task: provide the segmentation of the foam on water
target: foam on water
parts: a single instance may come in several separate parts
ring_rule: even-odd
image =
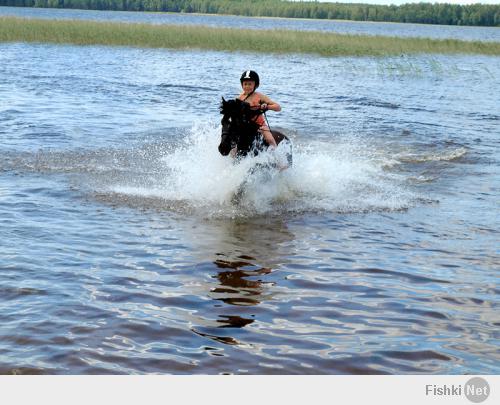
[[[243,159],[236,165],[231,157],[224,157],[219,154],[217,148],[220,138],[220,126],[213,124],[199,124],[192,127],[177,147],[168,149],[159,159],[165,169],[153,184],[141,186],[134,182],[110,185],[108,191],[118,194],[146,198],[158,198],[168,202],[169,208],[175,202],[212,216],[257,215],[272,212],[296,212],[313,211],[360,212],[375,210],[397,210],[407,208],[415,197],[404,186],[405,179],[401,176],[386,170],[384,160],[373,154],[368,146],[355,139],[339,142],[294,142],[293,167],[281,172],[276,171],[251,173],[251,168],[259,163],[264,164],[278,160],[283,162],[287,146],[278,147],[276,151],[261,154],[256,157]],[[244,192],[240,201],[235,206],[234,197],[244,182]]]
[[[467,149],[463,147],[460,147],[452,150],[430,153],[417,154],[415,153],[408,153],[397,156],[397,158],[400,162],[409,163],[439,162],[440,161],[451,161],[456,160],[461,158],[467,154]]]

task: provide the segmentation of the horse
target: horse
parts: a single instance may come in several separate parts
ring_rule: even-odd
[[[226,101],[223,97],[220,106],[220,112],[223,116],[221,122],[222,126],[221,141],[218,147],[219,152],[224,156],[228,156],[232,149],[236,147],[236,157],[241,158],[249,155],[255,156],[264,151],[270,146],[259,131],[259,126],[254,120],[256,116],[263,113],[263,111],[252,109],[249,103],[238,99],[233,99]],[[290,146],[290,150],[286,155],[288,167],[292,165],[291,143],[288,137],[280,131],[270,130],[278,146],[282,142],[288,142]]]
[[[229,155],[234,148],[235,152],[235,163],[238,163],[243,158],[247,156],[255,156],[264,151],[270,146],[259,131],[259,126],[255,121],[255,117],[265,112],[252,109],[249,103],[238,99],[233,99],[226,101],[223,97],[220,106],[220,111],[223,116],[221,122],[222,126],[221,137],[221,141],[218,147],[219,152],[224,156]],[[271,180],[275,174],[292,166],[292,144],[288,137],[279,131],[270,130],[278,146],[282,143],[287,148],[282,148],[281,151],[285,152],[286,159],[286,163],[277,161],[268,163],[257,163],[249,170],[233,195],[230,201],[235,205],[239,205],[242,201],[247,188],[247,184],[255,181],[262,182],[266,182]]]

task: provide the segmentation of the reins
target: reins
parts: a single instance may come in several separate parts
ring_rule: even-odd
[[[272,132],[271,129],[271,128],[268,121],[266,113],[267,112],[263,112],[264,117],[268,128],[270,132]]]
[[[262,113],[265,119],[268,129],[272,132],[270,127],[269,122],[267,118],[266,112],[264,111],[262,111]],[[247,99],[252,96],[255,92],[255,90],[254,89],[251,93],[246,96],[244,100],[241,101],[247,102],[246,101]]]

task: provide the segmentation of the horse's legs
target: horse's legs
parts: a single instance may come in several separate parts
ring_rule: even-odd
[[[282,132],[274,130],[271,131],[271,132],[274,139],[276,143],[277,144],[278,144],[284,140],[288,140],[288,139]]]
[[[276,147],[278,143],[274,137],[273,134],[267,126],[261,126],[260,131],[265,140],[269,146]]]
[[[285,135],[282,132],[273,130],[272,133],[273,137],[275,140],[277,144],[279,144],[284,141],[289,141],[289,138]],[[289,144],[290,148],[289,150],[286,154],[287,165],[282,168],[281,170],[285,169],[283,168],[291,167],[293,163],[292,152],[292,147],[291,143]]]

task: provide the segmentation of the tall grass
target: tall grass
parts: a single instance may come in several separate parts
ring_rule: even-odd
[[[311,32],[283,30],[257,30],[222,28],[199,26],[157,25],[126,23],[65,20],[25,19],[12,17],[0,17],[0,42],[30,42],[87,45],[104,45],[180,49],[187,48],[232,51],[244,51],[260,53],[308,53],[329,56],[354,55],[373,55],[378,56],[421,53],[456,53],[500,55],[500,43],[474,42],[455,40],[440,40],[417,38],[404,38],[377,36],[347,35],[331,33]]]

